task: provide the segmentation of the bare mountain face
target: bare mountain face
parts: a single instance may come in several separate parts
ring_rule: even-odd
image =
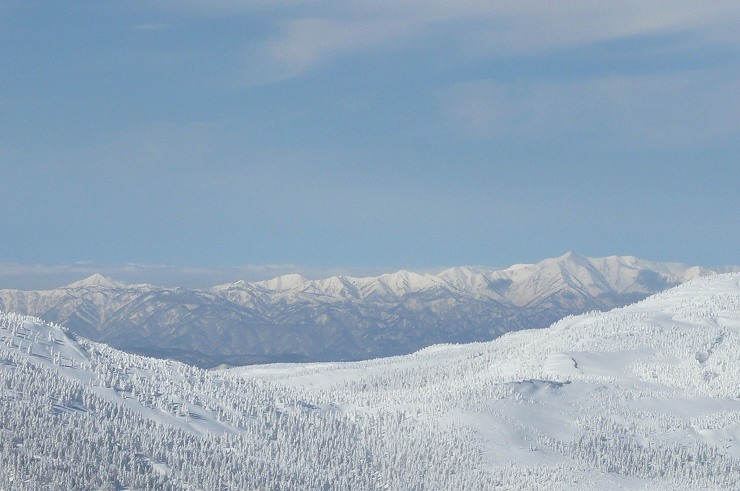
[[[450,269],[436,275],[421,275],[406,271],[365,278],[342,276],[313,281],[294,274],[259,282],[238,282],[203,290],[122,284],[97,275],[59,289],[44,291],[0,290],[0,310],[36,316],[66,326],[71,332],[129,352],[174,359],[205,367],[288,361],[324,361],[357,360],[408,353],[433,344],[492,340],[506,332],[526,328],[545,327],[567,315],[622,306],[693,278],[716,273],[709,270],[672,263],[655,263],[632,257],[589,258],[569,253],[561,257],[499,271],[465,267]]]

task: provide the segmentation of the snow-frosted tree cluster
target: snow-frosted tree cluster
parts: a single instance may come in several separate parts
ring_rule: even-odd
[[[71,335],[59,327],[28,317],[0,312],[0,489],[417,489],[570,489],[618,486],[657,489],[740,489],[740,299],[740,275],[726,275],[698,280],[624,309],[563,319],[548,329],[508,334],[495,342],[431,347],[409,356],[350,363],[259,366],[212,372],[175,362],[130,355]]]

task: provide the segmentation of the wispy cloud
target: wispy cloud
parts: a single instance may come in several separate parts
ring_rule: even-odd
[[[632,37],[690,33],[693,43],[739,43],[740,33],[735,27],[740,21],[740,7],[737,2],[725,1],[700,3],[689,1],[659,2],[617,1],[542,2],[531,0],[510,1],[462,0],[452,3],[441,0],[362,0],[354,2],[339,2],[335,0],[223,0],[219,1],[189,0],[179,1],[161,0],[133,7],[147,12],[158,11],[170,16],[182,16],[190,19],[241,18],[253,21],[257,16],[265,29],[262,33],[244,42],[241,61],[243,74],[249,84],[270,83],[295,77],[338,58],[390,46],[396,49],[419,49],[444,39],[444,44],[453,46],[460,57],[477,59],[501,55],[512,56],[553,51]],[[140,23],[137,29],[162,29],[165,23]]]
[[[399,38],[408,33],[410,25],[402,19],[362,20],[346,20],[310,18],[288,20],[282,25],[279,35],[265,45],[265,49],[270,59],[274,62],[279,73],[285,78],[302,73],[313,65],[329,58],[344,54],[355,53]]]
[[[474,57],[545,52],[637,36],[664,35],[679,32],[692,33],[695,43],[708,42],[738,43],[740,36],[733,27],[740,18],[740,7],[731,2],[700,4],[693,2],[647,3],[641,2],[586,2],[546,3],[529,1],[509,2],[471,1],[456,2],[454,7],[443,1],[359,2],[340,6],[331,2],[314,2],[315,10],[325,15],[306,15],[304,10],[284,13],[276,32],[260,46],[252,47],[254,56],[266,56],[272,62],[271,77],[280,72],[283,79],[298,75],[326,60],[393,43],[400,43],[416,37],[444,35],[450,44],[458,45],[459,52]]]

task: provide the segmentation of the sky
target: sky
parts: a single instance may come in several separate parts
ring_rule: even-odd
[[[736,2],[646,1],[326,1],[194,0],[65,2],[0,0],[0,288],[56,287],[96,271],[130,281],[197,286],[297,272],[313,278],[339,273],[361,275],[405,269],[424,271],[463,265],[499,267],[531,262],[573,251],[588,256],[628,255],[709,266],[737,264],[740,239],[740,5]]]

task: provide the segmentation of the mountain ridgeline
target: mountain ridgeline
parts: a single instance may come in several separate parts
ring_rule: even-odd
[[[557,258],[498,270],[465,267],[449,269],[438,274],[418,274],[406,271],[363,278],[340,276],[311,281],[295,274],[257,282],[240,281],[203,290],[122,284],[97,275],[61,288],[47,291],[0,290],[0,310],[35,316],[65,326],[70,332],[134,353],[173,359],[205,367],[273,362],[358,360],[409,353],[432,344],[489,341],[509,331],[547,326],[567,315],[622,306],[694,278],[716,273],[710,270],[673,263],[655,263],[632,257],[589,258],[570,253]]]

